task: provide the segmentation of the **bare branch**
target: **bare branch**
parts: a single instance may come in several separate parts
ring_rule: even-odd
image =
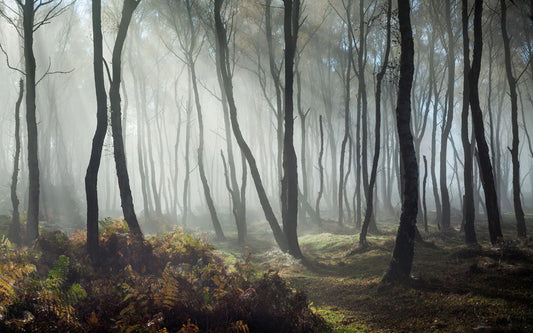
[[[7,53],[3,47],[1,43],[0,44],[0,49],[5,56],[6,58],[7,67],[20,73],[25,76],[26,75],[25,72],[20,69],[15,67],[11,65],[10,66],[9,57]]]
[[[56,74],[68,74],[74,71],[74,69],[72,69],[68,71],[50,71],[51,67],[51,60],[49,57],[49,62],[47,70],[44,73],[39,80],[36,81],[35,85],[37,86],[46,76]]]

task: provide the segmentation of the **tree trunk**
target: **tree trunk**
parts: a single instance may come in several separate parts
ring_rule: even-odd
[[[426,194],[427,174],[427,162],[426,155],[423,155],[424,164],[424,168],[423,189],[423,196],[422,205],[424,217],[423,219],[424,227],[426,233],[429,232],[428,227],[427,211],[426,198]]]
[[[324,186],[324,169],[322,161],[323,157],[324,149],[324,136],[322,116],[321,114],[319,117],[320,143],[320,147],[318,160],[319,180],[319,189],[318,194],[316,200],[315,209],[317,216],[317,221],[320,225],[321,222],[320,211],[320,202],[323,194]]]
[[[34,20],[34,2],[30,0],[25,0],[23,7],[24,52],[25,63],[26,85],[26,116],[28,139],[28,155],[29,187],[29,195],[27,215],[26,237],[26,241],[30,242],[36,239],[39,235],[39,204],[40,194],[38,152],[38,138],[36,114],[36,66],[33,48]]]
[[[402,200],[402,212],[394,250],[389,268],[383,279],[384,282],[396,283],[408,280],[410,275],[414,253],[414,245],[418,204],[418,166],[416,158],[410,124],[411,112],[411,104],[410,99],[414,68],[413,60],[414,56],[414,49],[410,19],[410,11],[409,0],[398,0],[398,16],[400,28],[401,40],[400,73],[399,86],[397,99],[398,103],[396,110],[397,120],[397,126],[399,137],[401,158],[405,167],[404,178],[404,190]]]
[[[103,62],[103,39],[101,27],[101,0],[93,0],[92,5],[93,39],[94,55],[93,63],[95,79],[95,85],[97,104],[97,127],[93,139],[90,159],[85,178],[85,185],[87,205],[87,250],[92,260],[96,263],[99,261],[98,219],[99,212],[98,203],[97,180],[101,159],[103,146],[107,130],[108,121],[107,110],[107,95],[105,90]]]
[[[491,162],[490,159],[488,146],[485,137],[482,111],[480,107],[479,98],[478,86],[481,63],[482,49],[482,28],[481,24],[483,0],[475,0],[474,19],[474,40],[473,59],[471,68],[468,74],[470,89],[469,95],[478,152],[478,160],[485,196],[485,203],[487,210],[490,240],[494,244],[503,238],[500,223],[500,214],[498,206],[498,202]]]
[[[463,45],[463,69],[464,73],[463,94],[463,101],[461,119],[461,136],[464,154],[464,166],[463,170],[464,182],[464,189],[463,216],[465,236],[465,244],[476,244],[477,242],[474,223],[475,217],[473,178],[473,160],[471,146],[469,139],[468,127],[469,95],[469,90],[468,73],[470,69],[469,47],[468,28],[468,0],[462,0],[462,23]]]
[[[237,117],[237,111],[233,94],[233,88],[228,66],[228,52],[226,32],[221,16],[221,7],[224,0],[215,0],[214,6],[215,26],[216,30],[217,46],[216,52],[221,65],[221,76],[224,83],[224,88],[228,101],[231,122],[234,136],[249,165],[252,178],[256,187],[257,193],[266,218],[273,232],[275,240],[280,248],[284,251],[288,250],[287,240],[277,221],[263,186],[255,159],[249,147],[241,133]]]
[[[284,138],[283,127],[283,113],[282,96],[281,91],[282,87],[280,79],[280,73],[281,69],[276,66],[272,36],[271,13],[271,6],[272,0],[266,0],[265,9],[265,30],[268,50],[270,74],[273,80],[276,96],[276,108],[275,112],[276,120],[277,154],[277,168],[279,181],[282,181],[282,171],[283,173],[282,159]]]
[[[204,194],[211,218],[216,234],[218,240],[224,240],[225,238],[214,204],[205,171],[204,162],[204,133],[203,116],[201,106],[199,93],[197,85],[196,69],[194,55],[193,53],[196,47],[195,42],[196,35],[191,10],[192,10],[190,1],[186,1],[188,20],[190,35],[190,47],[187,51],[186,58],[190,73],[190,81],[192,85],[197,116],[199,135],[199,145],[197,150],[198,166],[199,171]]]
[[[517,226],[517,236],[523,238],[527,236],[523,207],[521,202],[520,175],[519,144],[518,109],[518,101],[516,85],[516,81],[513,75],[512,70],[510,44],[510,40],[507,32],[506,19],[507,7],[504,0],[500,0],[501,14],[501,24],[502,36],[504,44],[505,65],[508,83],[510,88],[511,108],[512,142],[512,146],[511,150],[513,178],[512,182],[513,188],[513,201]]]
[[[453,119],[454,107],[455,66],[455,42],[452,28],[451,15],[451,0],[445,0],[445,8],[446,26],[448,37],[447,63],[448,69],[448,77],[447,104],[443,119],[443,126],[441,134],[440,167],[440,184],[442,204],[442,214],[440,224],[443,229],[447,229],[451,227],[451,210],[447,179],[447,153],[448,139],[451,129]]]
[[[297,42],[300,20],[300,0],[284,0],[284,28],[285,50],[285,91],[284,95],[285,99],[283,155],[283,168],[282,191],[281,196],[283,228],[288,244],[289,253],[296,258],[303,258],[298,242],[297,231],[298,201],[298,184],[297,159],[293,141],[294,131],[294,110],[293,95],[294,73],[294,60],[297,46]]]
[[[388,0],[387,17],[387,32],[385,53],[380,71],[376,76],[377,83],[376,81],[375,103],[376,107],[375,124],[375,141],[373,162],[371,171],[366,204],[366,212],[359,239],[359,243],[362,247],[366,245],[366,238],[368,227],[374,212],[373,197],[379,159],[380,148],[381,110],[381,97],[382,81],[387,69],[390,50],[391,30],[391,14],[392,0]]]
[[[18,177],[21,146],[20,131],[20,107],[22,102],[24,91],[24,80],[21,78],[19,82],[19,95],[15,107],[15,149],[13,169],[11,185],[11,199],[13,211],[12,214],[12,222],[9,228],[8,236],[12,243],[19,245],[21,244],[21,228],[20,224],[19,201],[17,194]]]
[[[345,178],[344,167],[346,148],[350,134],[350,102],[351,90],[350,85],[352,56],[353,50],[353,45],[351,35],[352,30],[351,23],[351,7],[352,1],[349,1],[346,7],[346,12],[348,43],[348,51],[346,61],[346,69],[343,80],[344,82],[344,134],[341,146],[340,158],[339,175],[338,200],[338,221],[339,225],[343,225],[344,213],[343,205],[344,201],[343,199]],[[355,157],[359,159],[359,156]]]
[[[223,112],[226,147],[228,156],[229,176],[229,185],[228,190],[230,194],[233,207],[233,212],[238,234],[238,242],[240,245],[244,245],[247,235],[246,214],[245,195],[239,188],[237,180],[234,154],[232,140],[227,97],[224,88],[223,81],[221,75],[221,66],[219,57],[216,57],[217,77],[221,94],[221,101]],[[241,185],[244,192],[246,185],[246,161],[244,160],[242,172],[242,180]]]
[[[142,237],[142,233],[135,213],[129,181],[122,136],[120,87],[121,77],[121,55],[127,32],[133,13],[139,2],[136,0],[124,0],[121,20],[118,29],[116,41],[113,49],[112,60],[112,80],[109,92],[111,113],[111,121],[116,169],[119,186],[122,210],[130,231],[134,234]]]

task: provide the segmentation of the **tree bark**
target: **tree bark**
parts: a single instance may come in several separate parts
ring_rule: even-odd
[[[28,151],[29,193],[27,216],[26,237],[26,241],[30,242],[36,239],[39,235],[39,210],[40,188],[39,172],[38,151],[38,138],[36,114],[36,64],[33,49],[34,23],[34,14],[35,16],[34,2],[30,0],[26,0],[23,5],[24,56],[25,60],[26,88],[26,116],[28,139],[27,138]]]
[[[142,233],[135,213],[126,162],[122,135],[120,86],[121,78],[121,56],[129,25],[134,11],[141,0],[124,0],[121,19],[112,55],[112,80],[109,92],[111,113],[111,121],[113,140],[114,154],[122,208],[125,219],[129,227],[131,233],[142,237]]]
[[[190,44],[185,56],[190,73],[190,82],[192,85],[197,116],[199,134],[199,143],[197,151],[198,167],[206,203],[207,204],[215,232],[218,240],[224,240],[225,238],[220,222],[218,218],[215,206],[211,195],[211,191],[206,176],[204,162],[204,132],[203,117],[198,88],[197,84],[196,69],[195,61],[193,52],[196,50],[196,34],[192,16],[191,0],[187,0],[186,4],[190,37]]]
[[[282,212],[283,230],[287,240],[289,253],[296,258],[303,258],[298,242],[297,231],[298,203],[298,184],[297,159],[293,141],[294,131],[294,106],[293,97],[294,75],[294,60],[297,46],[297,42],[300,20],[300,0],[284,0],[284,28],[285,50],[285,91],[284,95],[285,99],[284,116],[283,165],[282,194],[281,192]]]
[[[380,131],[381,129],[381,97],[382,81],[387,69],[390,50],[391,38],[391,14],[392,0],[388,0],[387,17],[387,26],[385,54],[383,60],[380,70],[376,76],[377,83],[376,81],[375,103],[376,107],[375,124],[375,141],[373,162],[370,176],[366,206],[366,211],[359,239],[359,243],[362,247],[366,245],[366,237],[368,228],[374,212],[373,198],[374,196],[374,188],[376,180],[377,170],[379,160],[381,139]]]
[[[475,0],[474,15],[474,44],[472,65],[468,75],[470,90],[469,95],[478,152],[478,160],[485,196],[485,203],[487,210],[490,240],[494,244],[503,238],[500,223],[500,215],[497,196],[491,162],[490,159],[488,146],[485,137],[482,111],[480,107],[478,87],[479,77],[481,65],[482,47],[482,12],[483,0]]]
[[[226,147],[228,156],[229,176],[230,183],[229,184],[228,190],[230,194],[233,207],[233,212],[238,234],[238,242],[240,245],[244,245],[247,235],[246,213],[245,196],[244,190],[246,186],[246,181],[247,177],[246,172],[246,161],[243,162],[242,179],[241,185],[242,189],[240,189],[237,179],[231,132],[231,127],[228,106],[228,102],[221,75],[221,66],[219,57],[216,57],[217,77],[221,94],[221,101],[223,113]]]
[[[524,214],[521,200],[520,177],[519,142],[518,111],[518,101],[516,85],[517,82],[513,75],[510,50],[510,39],[507,32],[507,7],[504,0],[500,0],[501,14],[501,24],[502,36],[504,44],[505,68],[506,68],[507,80],[509,85],[511,102],[511,116],[512,138],[512,145],[511,152],[513,177],[512,175],[513,195],[513,202],[517,226],[517,236],[523,238],[527,236]]]
[[[271,206],[265,191],[257,166],[255,159],[241,132],[237,117],[237,111],[233,93],[233,87],[231,78],[229,74],[228,61],[228,52],[226,32],[221,16],[221,7],[224,0],[215,0],[214,7],[214,15],[217,41],[216,48],[216,52],[221,65],[221,76],[224,84],[224,88],[228,101],[231,122],[234,136],[249,165],[252,178],[254,182],[258,196],[266,218],[273,232],[276,241],[281,250],[288,251],[288,246],[286,237],[279,225]]]
[[[87,250],[93,262],[98,263],[99,259],[98,220],[99,214],[97,184],[98,176],[102,153],[103,146],[107,130],[108,123],[107,108],[107,95],[105,90],[103,60],[103,39],[101,25],[101,0],[93,0],[92,5],[93,43],[94,53],[93,64],[95,79],[95,85],[97,105],[97,125],[93,139],[90,159],[85,178],[85,186],[87,205]]]
[[[276,66],[273,44],[271,17],[271,6],[272,0],[266,0],[265,7],[265,29],[269,60],[269,67],[275,90],[276,98],[276,108],[275,112],[276,120],[277,153],[277,168],[279,180],[281,183],[283,175],[282,157],[284,140],[284,132],[283,123],[284,117],[282,101],[282,91],[281,93],[282,86],[280,76],[281,69]]]
[[[443,118],[443,126],[441,134],[440,167],[440,184],[442,204],[442,214],[440,224],[443,229],[447,229],[451,227],[451,210],[447,179],[447,153],[448,139],[451,129],[453,119],[454,107],[455,66],[455,41],[452,28],[451,15],[451,0],[445,0],[445,8],[446,26],[448,37],[447,62],[448,70],[448,79],[447,102],[446,111]]]
[[[384,282],[395,283],[408,280],[410,275],[414,253],[414,246],[418,205],[418,167],[410,125],[411,111],[411,103],[410,99],[414,68],[414,48],[410,18],[410,9],[409,0],[398,0],[398,16],[400,28],[401,40],[400,73],[396,112],[397,118],[397,126],[399,137],[401,158],[405,167],[404,178],[404,189],[402,201],[402,211],[395,246],[389,268],[383,279]]]
[[[353,45],[351,35],[352,31],[351,20],[351,7],[352,1],[348,1],[346,8],[347,33],[348,47],[348,52],[346,56],[346,70],[344,74],[344,134],[341,146],[339,172],[338,201],[338,221],[339,225],[343,225],[344,213],[343,205],[344,201],[343,199],[345,179],[344,167],[346,148],[350,134],[350,104],[351,90],[350,86],[351,76],[351,69],[353,49]],[[359,159],[359,155],[355,157]]]
[[[324,149],[324,136],[322,116],[321,114],[319,117],[320,143],[320,147],[318,160],[319,180],[319,189],[318,194],[316,200],[315,209],[317,216],[317,221],[320,225],[321,222],[320,211],[320,202],[322,198],[324,187],[324,169],[322,161],[323,157]]]
[[[21,228],[20,224],[19,201],[17,193],[19,166],[21,148],[20,127],[20,107],[22,102],[24,91],[24,80],[21,78],[19,82],[19,95],[15,105],[15,151],[13,165],[13,170],[11,184],[11,199],[13,211],[12,212],[12,220],[8,234],[9,238],[13,243],[18,245],[21,244]]]
[[[475,222],[474,192],[473,181],[473,161],[471,145],[469,138],[468,128],[469,96],[469,90],[468,73],[470,69],[469,47],[468,24],[468,0],[462,0],[462,23],[463,45],[463,70],[464,74],[463,91],[463,101],[461,119],[461,134],[464,156],[464,166],[463,170],[464,182],[464,189],[463,216],[465,236],[465,244],[477,244],[474,221]]]

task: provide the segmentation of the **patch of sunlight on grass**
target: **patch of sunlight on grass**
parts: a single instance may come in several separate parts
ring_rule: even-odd
[[[353,312],[347,311],[343,309],[335,307],[328,307],[317,307],[315,312],[323,317],[331,328],[333,332],[339,333],[346,332],[371,332],[372,330],[362,322],[358,321],[358,319],[353,316]]]

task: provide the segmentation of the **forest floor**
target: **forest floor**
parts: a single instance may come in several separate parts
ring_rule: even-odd
[[[271,241],[252,234],[247,251],[250,259],[259,271],[278,271],[280,275],[288,280],[293,288],[303,290],[307,293],[311,308],[327,320],[334,332],[533,332],[533,238],[518,241],[514,235],[514,227],[509,221],[503,224],[506,241],[496,246],[492,246],[484,233],[478,233],[479,247],[465,247],[462,234],[455,230],[444,232],[435,230],[422,234],[427,244],[416,243],[412,275],[412,285],[408,287],[385,287],[380,285],[381,278],[388,266],[394,244],[396,221],[379,221],[381,234],[369,236],[370,246],[364,250],[357,250],[358,236],[354,236],[353,230],[338,227],[332,223],[325,225],[320,231],[300,236],[300,244],[306,260],[296,260],[278,250],[274,250]],[[215,244],[228,259],[242,257],[242,250],[226,242]],[[533,230],[533,216],[528,217],[528,230]],[[478,230],[485,230],[486,221],[479,221]]]

